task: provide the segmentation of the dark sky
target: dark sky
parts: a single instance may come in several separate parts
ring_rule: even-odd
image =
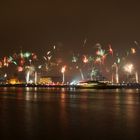
[[[98,42],[105,44],[111,43],[114,48],[120,48],[124,47],[125,48],[135,40],[139,42],[140,40],[140,4],[134,0],[130,1],[116,0],[117,1],[109,0],[94,1],[96,0],[89,1],[87,0],[83,1],[79,0],[80,1],[55,0],[8,0],[0,0],[0,5],[0,55],[10,54],[17,50],[20,50],[21,46],[25,50],[36,51],[41,54],[49,45],[57,44],[56,45],[62,46],[65,50],[69,48],[78,49],[81,47],[84,40],[86,37],[88,40],[87,45],[92,45]]]

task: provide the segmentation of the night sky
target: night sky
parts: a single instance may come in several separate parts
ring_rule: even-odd
[[[48,46],[54,44],[63,47],[64,50],[73,48],[79,50],[85,38],[87,38],[87,46],[89,47],[99,42],[105,46],[106,44],[111,43],[113,48],[128,48],[126,47],[132,45],[135,40],[138,42],[140,41],[140,12],[139,3],[132,1],[109,1],[98,1],[92,0],[91,2],[87,1],[72,1],[61,0],[57,1],[51,0],[22,0],[6,1],[0,1],[0,49],[1,47],[0,55],[10,54],[17,50],[23,49],[24,50],[36,51],[41,54]]]

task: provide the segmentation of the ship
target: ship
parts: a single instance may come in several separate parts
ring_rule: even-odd
[[[103,88],[107,88],[107,83],[105,82],[93,80],[83,80],[85,81],[80,81],[74,86],[77,88],[93,88],[98,89],[96,88],[102,89]]]

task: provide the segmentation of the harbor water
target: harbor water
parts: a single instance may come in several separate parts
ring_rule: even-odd
[[[140,89],[85,89],[63,88],[48,88],[24,87],[26,88],[18,87],[0,87],[0,140],[11,139],[30,139],[39,140],[43,139],[50,140],[117,140],[121,139],[126,140],[140,140],[140,135],[139,133],[140,129]]]

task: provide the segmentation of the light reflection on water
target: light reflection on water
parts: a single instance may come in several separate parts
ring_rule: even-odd
[[[20,138],[21,135],[23,139],[35,137],[33,139],[43,138],[44,136],[48,139],[139,139],[140,119],[139,120],[140,112],[140,90],[136,89],[97,90],[93,89],[82,89],[48,88],[31,88],[27,87],[25,88],[0,88],[0,134],[5,138],[9,138],[13,137]]]

